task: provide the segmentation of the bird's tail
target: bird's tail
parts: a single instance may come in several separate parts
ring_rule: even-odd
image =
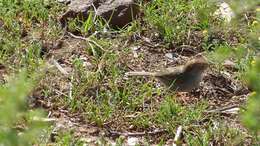
[[[124,75],[129,76],[155,76],[155,73],[151,72],[128,72]]]

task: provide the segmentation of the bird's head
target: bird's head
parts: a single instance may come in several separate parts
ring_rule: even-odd
[[[209,65],[205,57],[201,56],[196,56],[193,60],[189,61],[185,66],[185,72],[188,73],[194,74],[201,73],[205,70],[206,70]]]

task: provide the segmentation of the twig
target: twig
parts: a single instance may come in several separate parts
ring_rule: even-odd
[[[182,130],[182,126],[179,126],[177,129],[174,139],[174,141],[173,146],[177,146],[177,144],[181,136]]]
[[[102,56],[100,61],[99,62],[97,66],[97,71],[95,72],[101,72],[102,69],[104,64],[106,63],[105,60],[106,62],[105,58],[106,60],[106,55],[108,54],[107,50]]]
[[[160,47],[161,48],[165,48],[165,46],[158,43],[156,44],[154,44],[148,40],[147,40],[143,37],[140,39],[142,40],[142,44],[151,48],[156,48]]]
[[[175,51],[181,50],[181,52],[185,51],[189,51],[193,53],[196,53],[195,49],[196,51],[196,47],[189,45],[182,45],[177,47],[176,47]]]
[[[236,105],[232,105],[230,106],[224,107],[220,107],[220,108],[207,111],[204,112],[207,113],[231,113],[233,111],[234,114],[234,111],[238,111],[240,108]],[[234,109],[236,110],[231,110]]]
[[[92,43],[98,47],[103,51],[105,51],[103,47],[96,42],[88,38],[83,37],[81,36],[77,36],[71,33],[72,32],[66,32],[72,37],[78,39],[84,40],[88,42]]]
[[[138,113],[136,114],[137,113],[134,114],[122,116],[125,118],[136,118],[140,115]]]
[[[72,92],[73,86],[72,82],[73,80],[73,76],[71,76],[71,78],[69,79],[71,79],[69,83],[69,95],[68,96],[71,101],[72,99]]]
[[[97,14],[97,10],[93,2],[92,4],[91,4],[93,8],[95,13],[93,21],[94,20],[95,21]]]
[[[63,75],[68,76],[69,74],[67,71],[62,68],[62,67],[56,60],[52,59],[51,60],[51,61],[53,64]]]
[[[53,90],[57,93],[55,94],[59,94],[67,97],[68,96],[64,93],[54,88]]]
[[[124,132],[126,133],[115,131],[109,130],[109,133],[115,136],[124,136],[128,137],[126,136],[134,137],[139,136],[150,135],[154,135],[166,132],[166,130],[164,129],[159,130],[155,129],[157,130],[147,132],[143,131],[145,132],[134,132],[136,133],[129,132]]]
[[[55,122],[58,120],[54,118],[45,118],[34,116],[36,117],[32,117],[32,120],[36,122],[47,122],[45,123]]]
[[[62,67],[56,60],[52,59],[51,60],[52,64],[64,75],[69,79],[69,94],[68,94],[69,99],[72,100],[72,92],[73,84],[72,86],[73,76],[72,75],[69,77],[70,74],[65,70],[62,68]],[[67,96],[67,95],[66,95],[63,93],[55,89],[55,91],[65,96]]]

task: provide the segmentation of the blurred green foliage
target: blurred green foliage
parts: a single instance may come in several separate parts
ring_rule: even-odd
[[[37,139],[42,136],[43,129],[45,124],[43,122],[34,120],[35,118],[39,118],[43,115],[39,110],[35,111],[29,109],[26,101],[28,100],[28,96],[32,90],[35,84],[35,82],[27,77],[28,75],[24,70],[16,77],[11,78],[6,84],[0,86],[0,141],[0,145],[9,146],[14,146],[18,145],[23,146],[27,146],[37,142]]]
[[[248,83],[253,90],[253,91],[249,97],[248,106],[247,104],[246,112],[245,110],[242,114],[242,119],[245,125],[246,126],[252,131],[256,133],[259,132],[260,128],[260,107],[259,109],[260,101],[260,60],[259,58],[256,60],[254,60],[250,69],[247,73],[246,76]]]

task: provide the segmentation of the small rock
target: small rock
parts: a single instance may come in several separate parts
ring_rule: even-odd
[[[228,3],[224,2],[223,2],[219,5],[219,9],[216,10],[214,14],[214,15],[224,19],[226,22],[230,22],[233,17],[234,19],[235,14],[231,8],[230,7]]]
[[[101,4],[97,9],[97,15],[102,17],[107,21],[109,21],[109,24],[113,27],[118,27],[122,28],[123,27],[129,23],[134,19],[135,19],[139,11],[138,5],[135,4],[134,0],[116,0],[110,1],[112,0],[107,0],[107,1]]]
[[[139,140],[138,138],[134,137],[128,137],[127,141],[127,145],[130,146],[134,146],[138,144]]]
[[[132,49],[133,55],[134,58],[138,58],[138,55],[137,50],[141,48],[141,46],[134,46],[130,49]]]
[[[166,53],[165,56],[170,59],[173,59],[174,57],[173,53]]]
[[[229,60],[225,60],[223,64],[224,67],[228,69],[236,69],[236,65],[233,61]]]
[[[142,47],[140,46],[133,46],[131,49],[134,51],[136,51]]]
[[[84,20],[88,18],[88,11],[94,7],[97,7],[99,2],[98,0],[72,0],[68,6],[68,9],[64,14],[60,16],[59,20],[63,28],[64,27],[65,27],[70,17],[71,18],[75,18],[77,17],[81,19],[82,20]]]
[[[151,43],[151,39],[146,37],[142,37],[142,39],[146,42]]]
[[[130,125],[129,128],[129,129],[133,129],[135,126],[134,125]]]
[[[73,18],[77,17],[84,21],[88,18],[89,10],[93,9],[96,13],[95,15],[103,17],[109,23],[111,27],[123,27],[129,23],[134,19],[136,18],[138,13],[139,13],[139,9],[138,5],[135,4],[134,0],[72,0],[68,6],[69,7],[68,9],[59,19],[62,26],[65,27],[69,18]]]

